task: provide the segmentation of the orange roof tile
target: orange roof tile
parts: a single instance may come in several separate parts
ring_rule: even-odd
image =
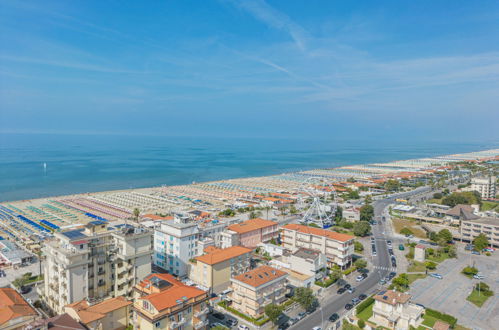
[[[229,226],[228,227],[229,230],[234,231],[240,234],[241,234],[268,227],[277,225],[279,223],[272,221],[259,218],[254,218],[256,219],[251,219],[238,224],[234,224]]]
[[[28,304],[18,292],[11,288],[0,288],[0,325],[4,324],[10,321],[19,317],[36,316],[38,315],[36,311]]]
[[[234,246],[227,248],[223,249],[211,250],[213,251],[208,253],[201,256],[195,257],[196,260],[210,265],[217,264],[235,257],[249,253],[253,250],[240,246]]]
[[[287,229],[300,232],[302,233],[325,237],[335,240],[339,241],[344,242],[354,239],[354,236],[346,234],[339,233],[324,229],[317,228],[296,224],[288,224],[284,226],[283,225],[283,229]]]
[[[412,295],[391,290],[386,290],[388,291],[383,291],[379,293],[374,296],[374,299],[379,301],[393,305],[397,304],[398,303],[405,303],[410,300],[411,296]]]
[[[233,279],[247,284],[253,287],[258,287],[268,282],[281,277],[289,275],[285,272],[269,266],[264,265],[235,277]]]
[[[140,299],[148,300],[155,308],[158,312],[175,306],[179,304],[178,301],[188,299],[186,300],[206,295],[206,292],[195,287],[188,286],[179,281],[169,274],[150,274],[145,280],[138,284],[138,286],[144,288],[150,283],[149,279],[153,277],[157,277],[168,282],[170,284],[160,291],[141,297]]]
[[[124,307],[133,304],[124,297],[118,297],[107,299],[101,302],[94,305],[89,305],[89,303],[85,300],[80,301],[66,305],[66,307],[74,309],[82,323],[87,324],[97,320],[105,317],[107,313]]]
[[[147,214],[143,216],[143,218],[147,218],[155,221],[162,220],[172,220],[175,218],[172,216],[165,216],[165,217],[153,214]]]

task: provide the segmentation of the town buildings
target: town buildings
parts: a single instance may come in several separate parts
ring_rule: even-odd
[[[105,221],[92,221],[83,228],[66,231],[56,232],[54,239],[46,242],[44,249],[44,253],[46,257],[44,272],[45,279],[43,293],[44,299],[48,306],[56,313],[62,313],[64,306],[84,299],[97,300],[120,296],[130,297],[133,286],[151,272],[152,232],[143,228],[127,225],[109,226]]]
[[[241,312],[252,317],[256,318],[263,315],[265,306],[272,303],[277,304],[282,303],[285,298],[287,272],[268,266],[260,266],[260,267],[239,275],[232,278],[232,282],[231,286],[232,290],[230,297],[232,301],[232,307]]]
[[[13,329],[23,329],[28,324],[40,318],[39,314],[28,304],[18,292],[11,288],[0,288],[0,329],[10,330]]]
[[[188,264],[190,260],[198,255],[198,240],[200,236],[198,227],[195,222],[185,222],[178,218],[171,221],[161,221],[159,225],[155,227],[154,234],[154,253],[153,260],[155,265],[174,275],[181,277],[185,277],[188,273]]]
[[[479,192],[481,197],[485,199],[495,198],[497,192],[496,189],[496,177],[490,176],[489,177],[475,178],[474,177],[471,181],[471,186],[470,190]]]
[[[229,248],[221,249],[213,247],[208,247],[204,255],[196,257],[191,262],[191,267],[189,277],[190,279],[210,292],[220,293],[229,287],[231,278],[249,270],[252,250],[239,246],[234,246]]]
[[[490,244],[495,247],[499,247],[499,218],[492,218],[484,217],[473,220],[465,220],[461,221],[460,232],[462,240],[469,242],[472,242],[474,238],[483,233],[488,239]]]
[[[130,315],[132,302],[121,296],[120,297],[110,298],[92,305],[86,300],[79,301],[65,306],[65,312],[73,318],[90,329],[101,330],[125,329],[130,323]]]
[[[424,308],[410,302],[411,296],[408,294],[390,290],[380,292],[374,296],[375,302],[373,308],[373,315],[369,320],[377,325],[392,329],[408,329],[411,327],[417,328],[421,324],[423,320],[422,316],[424,312]]]
[[[329,264],[336,264],[343,268],[345,268],[352,263],[352,255],[354,252],[354,236],[339,233],[328,230],[295,224],[289,224],[282,227],[283,231],[281,238],[283,242],[283,246],[287,249],[294,251],[300,248],[304,248],[318,251],[326,255]]]
[[[208,322],[207,318],[208,308],[208,296],[206,292],[197,288],[185,285],[169,274],[151,274],[144,280],[135,286],[134,297],[133,313],[135,329],[141,330],[164,329],[207,329]]]
[[[221,244],[223,248],[238,245],[253,249],[256,248],[259,243],[265,243],[277,238],[279,234],[278,229],[278,223],[276,222],[259,218],[256,218],[245,221],[241,223],[228,226],[226,231],[221,234]]]

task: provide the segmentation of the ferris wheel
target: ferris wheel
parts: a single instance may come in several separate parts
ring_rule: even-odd
[[[335,215],[337,208],[337,204],[336,202],[337,198],[336,193],[333,187],[328,186],[331,190],[330,192],[321,189],[321,187],[327,187],[323,179],[316,177],[312,177],[304,181],[302,185],[301,192],[305,199],[301,202],[309,203],[308,207],[301,220],[299,221],[302,223],[309,224],[313,223],[322,228],[327,228],[333,225]],[[328,197],[332,197],[332,202],[327,202]]]

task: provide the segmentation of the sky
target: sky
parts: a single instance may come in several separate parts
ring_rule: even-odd
[[[11,1],[0,1],[0,132],[164,135],[187,136],[394,139],[418,139],[464,141],[499,140],[499,1],[331,1],[210,0],[144,1]]]

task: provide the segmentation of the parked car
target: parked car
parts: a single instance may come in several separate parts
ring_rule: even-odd
[[[366,294],[363,294],[359,295],[358,299],[361,300],[363,300],[367,298],[367,295]]]
[[[388,277],[390,280],[394,278],[396,276],[396,272],[390,272],[388,276]]]
[[[359,303],[360,301],[360,299],[358,298],[353,298],[352,300],[352,304],[355,305]]]
[[[356,281],[359,282],[365,279],[366,278],[361,275],[360,275],[356,277]]]
[[[474,251],[470,252],[475,255],[479,255],[481,254],[477,251],[472,250]]]
[[[347,290],[351,288],[351,285],[349,284],[347,284],[343,287]]]
[[[288,321],[288,323],[290,326],[295,324],[300,320],[297,318],[290,318]]]
[[[29,286],[22,286],[20,289],[20,290],[22,294],[26,294],[30,292],[32,288]]]
[[[226,322],[227,325],[231,327],[236,326],[238,324],[238,320],[234,319],[228,319]]]
[[[353,287],[352,287],[348,289],[349,294],[350,293],[354,293],[356,289]]]
[[[238,330],[250,330],[250,328],[248,326],[241,324],[238,326]]]
[[[443,276],[437,273],[431,273],[430,276],[431,276],[438,279],[443,279]]]
[[[210,329],[218,327],[221,328],[225,329],[229,329],[228,327],[218,322],[215,323],[210,326]]]
[[[220,320],[224,320],[225,319],[225,315],[221,313],[216,312],[211,315],[216,319]]]
[[[312,330],[322,330],[322,328],[318,326],[314,327],[313,326]]]
[[[481,280],[485,279],[485,276],[484,276],[480,274],[477,274],[472,277],[475,279]]]
[[[347,289],[343,287],[339,289],[338,289],[337,293],[339,294],[343,294]]]
[[[404,249],[405,251],[405,248],[403,244],[399,244],[399,250],[403,251]]]
[[[303,319],[306,315],[306,313],[304,312],[300,312],[297,316],[298,320],[299,320]]]
[[[351,310],[353,307],[354,306],[350,304],[346,304],[345,307],[346,310]]]
[[[329,321],[334,322],[338,320],[339,319],[339,315],[336,313],[332,314],[329,318]]]
[[[387,240],[387,246],[390,247],[392,246],[392,241],[391,240]]]

